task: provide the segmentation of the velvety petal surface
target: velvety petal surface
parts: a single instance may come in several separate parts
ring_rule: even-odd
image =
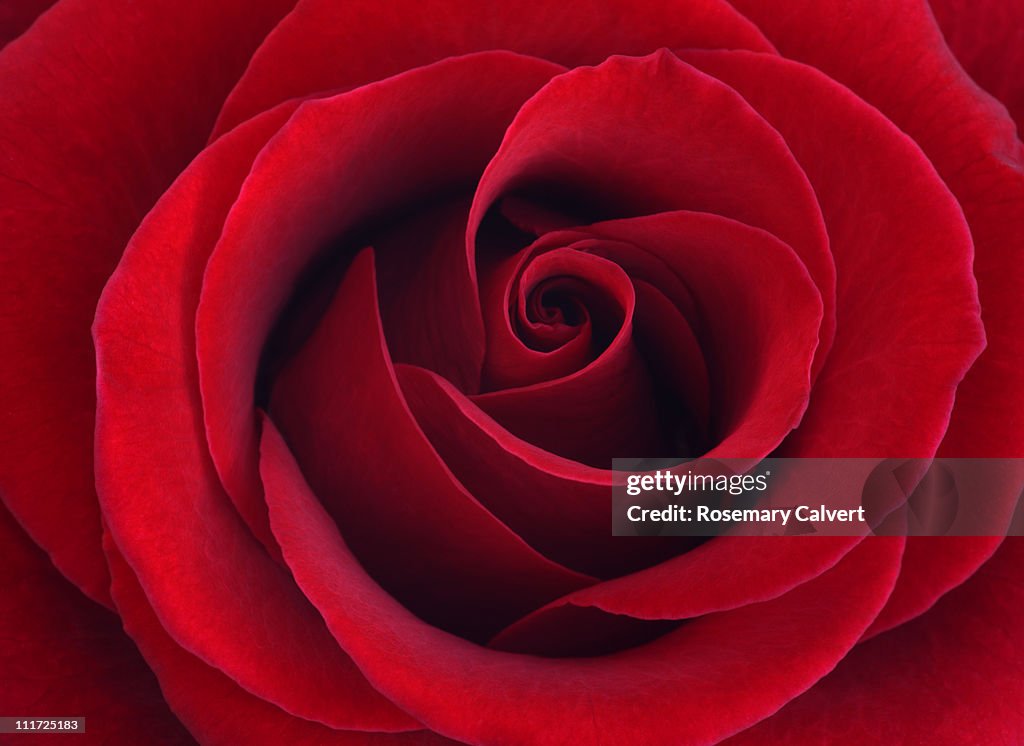
[[[897,629],[857,646],[823,681],[763,723],[726,743],[733,744],[801,744],[825,742],[839,744],[883,744],[925,742],[939,746],[1018,744],[1024,737],[1024,716],[1018,704],[1024,699],[1024,650],[1017,621],[1024,613],[1024,590],[1019,577],[1024,557],[1024,540],[1012,536],[968,581],[941,599],[931,611]]]
[[[257,432],[254,399],[260,358],[271,329],[308,267],[330,254],[339,262],[363,246],[349,246],[345,240],[422,200],[455,191],[475,182],[519,105],[561,69],[550,63],[501,51],[444,61],[344,94],[305,102],[261,153],[231,209],[204,274],[201,300],[195,318],[196,344],[207,438],[214,463],[227,491],[242,502],[256,502],[260,488],[255,481]]]
[[[757,29],[723,0],[658,0],[639,4],[625,0],[582,0],[556,5],[541,0],[483,6],[470,0],[393,0],[385,4],[368,0],[340,3],[329,0],[304,0],[274,31],[254,57],[246,75],[229,98],[218,122],[217,134],[282,101],[322,90],[352,88],[449,57],[493,49],[505,49],[571,66],[598,64],[612,54],[644,55],[660,47],[735,48],[770,51],[771,47]]]
[[[8,288],[0,302],[0,384],[6,400],[0,416],[0,487],[6,504],[65,575],[94,599],[109,602],[92,468],[95,395],[95,359],[89,332],[100,292],[142,216],[206,140],[220,104],[265,33],[291,5],[290,0],[273,0],[252,6],[243,2],[102,2],[66,0],[41,16],[23,36],[0,52],[0,85],[4,98],[0,121],[0,222],[4,225],[0,271]]]
[[[115,615],[85,597],[55,569],[47,557],[25,534],[6,510],[0,505],[0,543],[4,547],[0,575],[0,708],[6,717],[86,717],[88,738],[109,743],[141,743],[159,733],[163,744],[189,744],[194,742],[165,704],[159,685]],[[30,734],[11,736],[19,743],[52,743],[68,736],[49,737]]]
[[[1024,83],[1020,71],[1024,65],[1024,4],[1016,0],[928,0],[946,41],[959,62],[978,85],[1005,105],[1017,125],[1018,133],[1024,132]]]
[[[811,64],[847,86],[879,110],[916,141],[957,199],[969,225],[975,249],[973,272],[977,282],[988,345],[957,388],[957,402],[939,455],[950,457],[1016,457],[1024,453],[1024,381],[1019,374],[1019,362],[1024,354],[1024,307],[1019,302],[1019,289],[1024,283],[1024,162],[1021,143],[1004,109],[972,85],[946,46],[926,4],[910,0],[897,0],[881,8],[867,0],[852,2],[841,11],[833,5],[808,1],[787,4],[782,13],[776,4],[752,0],[737,0],[733,4],[758,24],[786,56]],[[929,583],[933,600],[963,579],[965,554],[973,553],[975,567],[992,554],[996,541],[964,539],[947,573],[940,569],[950,555],[909,542],[908,563],[922,561],[912,600],[897,614],[904,619],[922,608],[923,581]],[[893,596],[893,605],[904,605],[903,583]],[[800,33],[808,25],[816,29],[816,34]]]
[[[234,680],[247,691],[291,713],[340,728],[398,730],[416,727],[409,718],[376,693],[346,656],[332,644],[320,616],[303,599],[285,570],[269,555],[225,494],[206,449],[193,331],[204,266],[225,198],[243,177],[254,154],[279,125],[283,111],[261,116],[205,152],[155,207],[133,239],[102,298],[94,328],[99,370],[96,446],[97,485],[105,519],[116,546],[134,572],[164,630],[182,648]]]
[[[904,540],[891,537],[864,542],[832,571],[778,599],[699,619],[649,644],[600,659],[551,660],[487,650],[421,622],[379,588],[360,567],[331,520],[307,486],[283,439],[268,425],[263,431],[261,466],[273,528],[298,584],[323,614],[334,635],[376,687],[440,734],[470,742],[510,742],[557,743],[586,740],[704,743],[729,735],[769,715],[830,670],[846,653],[885,602],[897,573]],[[726,696],[732,704],[726,713],[718,705]]]
[[[943,437],[958,384],[985,344],[972,269],[972,243],[959,206],[916,145],[874,110],[814,69],[773,56],[741,53],[693,53],[695,63],[736,88],[783,135],[811,181],[823,209],[837,271],[837,338],[812,393],[810,407],[798,431],[786,441],[782,453],[788,456],[871,456],[897,453],[918,458],[932,455]]]
[[[247,744],[337,744],[341,746],[369,744],[442,744],[447,740],[422,731],[415,731],[405,734],[340,731],[294,715],[248,692],[219,670],[206,664],[177,645],[164,629],[149,604],[131,569],[108,538],[106,547],[113,578],[112,594],[127,631],[139,646],[148,663],[160,680],[163,695],[197,740],[204,744],[236,744],[242,741]]]
[[[379,319],[372,249],[356,257],[316,333],[277,380],[270,413],[285,436],[322,504],[334,519],[366,570],[409,608],[432,623],[475,639],[485,639],[515,618],[555,598],[594,582],[543,557],[507,528],[465,490],[431,446],[408,409],[391,366]]]
[[[31,26],[38,16],[54,4],[55,0],[15,0],[0,7],[0,49],[20,35]]]

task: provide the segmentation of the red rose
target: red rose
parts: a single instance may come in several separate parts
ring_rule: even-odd
[[[487,4],[452,1],[59,2],[12,3],[2,10],[0,153],[3,278],[3,588],[0,594],[0,716],[86,716],[88,733],[107,742],[300,743],[715,743],[1018,743],[1024,740],[1021,542],[997,538],[625,539],[608,531],[609,459],[616,455],[1024,457],[1023,309],[1024,171],[1015,124],[1024,109],[1020,3],[905,2],[709,0]]]

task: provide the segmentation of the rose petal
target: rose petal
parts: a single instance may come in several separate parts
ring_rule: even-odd
[[[612,537],[609,526],[610,473],[555,455],[512,435],[448,382],[425,369],[399,365],[395,369],[405,397],[420,426],[448,468],[485,507],[542,554],[575,569],[598,576],[618,575],[650,565],[690,546],[687,542],[651,538]]]
[[[676,304],[672,302],[660,288],[632,275],[637,297],[637,308],[634,321],[634,339],[641,354],[647,361],[657,386],[656,400],[663,403],[662,407],[667,410],[675,398],[682,402],[682,415],[686,421],[687,444],[707,443],[710,425],[711,389],[705,356],[690,321]],[[692,444],[685,452],[701,452],[700,447]]]
[[[572,231],[546,234],[544,240],[554,245],[587,239],[595,245],[640,246],[632,254],[648,253],[692,288],[695,307],[702,310],[707,336],[719,367],[714,380],[733,384],[721,398],[724,405],[733,407],[733,416],[724,418],[728,435],[713,453],[762,457],[772,450],[798,420],[808,393],[808,372],[815,347],[821,309],[816,290],[792,251],[767,234],[715,216],[697,213],[665,213],[646,217],[600,223]],[[502,636],[501,644],[530,645],[551,644],[554,634],[571,635],[573,618],[596,623],[590,610],[577,610],[567,618],[566,606],[592,606],[614,614],[656,619],[680,619],[766,599],[817,576],[850,550],[855,541],[781,545],[774,540],[738,544],[718,541],[660,567],[579,592],[557,601]],[[610,490],[604,475],[578,474],[579,488],[552,490],[553,476],[566,467],[549,467],[540,456],[512,442],[463,404],[458,412],[438,398],[441,390],[428,391],[420,375],[417,415],[454,470],[527,537],[553,548],[560,538],[578,553],[583,546],[601,547],[607,531],[607,495],[590,497],[588,509],[585,489],[595,482]],[[765,582],[765,565],[758,563],[756,572],[746,565],[744,545],[772,555],[777,573]],[[493,486],[478,465],[502,463],[501,474],[514,475]],[[509,455],[479,452],[488,445],[481,435],[502,443]],[[523,468],[519,458],[536,462],[535,473]],[[589,526],[590,536],[576,537],[582,526]],[[775,280],[767,289],[761,279],[770,274]],[[470,422],[479,432],[466,431]]]
[[[1001,0],[930,0],[930,5],[946,41],[959,62],[979,85],[1005,105],[1016,122],[1019,133],[1024,131],[1024,84],[1020,71],[1024,65],[1024,3]]]
[[[244,68],[255,45],[289,5],[288,0],[272,0],[252,8],[245,2],[163,2],[131,3],[64,0],[37,19],[28,32],[0,53],[0,86],[5,94],[0,120],[0,222],[3,226],[1,274],[11,291],[2,295],[0,387],[4,392],[0,446],[0,489],[9,508],[65,575],[91,597],[109,605],[109,577],[103,557],[92,470],[95,391],[95,364],[89,329],[100,292],[137,223],[169,183],[202,146],[224,95]]]
[[[576,0],[554,6],[543,0],[531,0],[511,6],[492,4],[485,8],[469,0],[391,0],[385,6],[373,0],[349,0],[344,3],[321,0],[304,0],[272,33],[254,57],[245,76],[226,103],[216,130],[216,136],[259,112],[285,100],[325,89],[349,89],[442,59],[490,49],[505,49],[571,66],[596,64],[612,54],[645,54],[656,48],[737,48],[768,52],[772,48],[755,28],[723,0],[694,0],[637,4],[626,0]]]
[[[400,365],[397,370],[406,397],[432,442],[456,474],[500,518],[547,555],[603,577],[638,570],[662,558],[667,561],[618,580],[603,583],[551,603],[552,607],[574,602],[644,619],[685,619],[773,598],[827,570],[856,544],[858,540],[760,541],[748,538],[721,538],[674,558],[685,541],[651,537],[614,537],[608,529],[608,498],[611,488],[610,473],[565,460],[515,438],[474,406],[463,394],[429,371]]]
[[[486,353],[484,375],[484,389],[493,391],[513,387],[524,386],[570,375],[586,366],[593,358],[591,331],[589,323],[571,329],[558,344],[549,349],[538,349],[527,344],[513,322],[513,310],[517,305],[514,293],[518,280],[534,254],[533,247],[527,247],[490,267],[485,267],[481,273],[481,299],[486,331]]]
[[[569,594],[524,617],[500,632],[488,644],[496,649],[541,654],[571,650],[577,645],[581,629],[586,628],[590,645],[619,643],[623,632],[623,622],[630,620],[643,621],[688,620],[740,608],[778,598],[829,571],[858,545],[859,539],[846,537],[824,537],[812,540],[778,537],[760,541],[752,537],[720,537],[658,565]],[[640,633],[635,627],[626,630]]]
[[[106,546],[113,578],[112,593],[126,630],[139,646],[148,663],[159,677],[163,695],[197,740],[204,744],[338,744],[342,745],[383,744],[423,744],[446,743],[446,740],[423,731],[414,731],[407,734],[339,731],[294,715],[242,689],[235,681],[178,646],[161,625],[132,571],[109,539]],[[160,731],[149,731],[149,741]]]
[[[369,573],[412,610],[427,621],[471,637],[485,639],[513,619],[557,597],[594,581],[543,558],[489,513],[460,484],[437,455],[411,415],[395,379],[379,323],[372,252],[368,250],[356,257],[318,330],[277,381],[270,410],[325,507],[331,513]]]
[[[717,431],[709,457],[763,458],[779,444],[802,417],[810,390],[810,372],[818,343],[822,311],[821,296],[793,251],[767,233],[712,214],[676,211],[635,218],[603,222],[571,231],[545,234],[543,242],[565,243],[575,240],[606,241],[613,251],[608,255],[627,263],[647,253],[687,286],[696,308],[709,375],[714,384],[711,409]],[[624,243],[634,247],[633,252],[622,252]],[[589,250],[599,254],[604,250],[596,247]],[[663,339],[662,344],[671,345],[673,340]],[[770,286],[763,280],[772,277]]]
[[[1014,537],[1006,540],[997,553],[968,580],[924,615],[895,630],[856,647],[829,676],[767,720],[727,743],[731,744],[796,744],[836,742],[867,745],[924,742],[938,746],[973,744],[1019,743],[1024,737],[1024,716],[1019,703],[1024,700],[1024,643],[1021,625],[1013,623],[1024,615],[1024,588],[1020,581],[1020,568],[1024,562],[1024,540]]]
[[[5,4],[0,10],[0,50],[27,30],[36,19],[40,15],[53,5],[56,0],[19,0],[19,2]]]
[[[762,0],[737,0],[733,3],[765,30],[786,56],[810,63],[844,84],[878,108],[902,130],[915,139],[958,200],[969,225],[975,248],[974,269],[988,344],[957,389],[957,400],[939,456],[953,457],[1024,456],[1024,380],[1019,374],[1020,359],[1024,359],[1024,306],[1018,300],[1024,282],[1024,172],[1020,142],[1004,109],[972,86],[945,45],[926,5],[910,0],[888,2],[883,11],[870,0],[855,0],[842,8],[811,0],[786,4],[785,12]],[[949,567],[940,542],[928,550],[920,539],[911,539],[907,562],[920,563],[912,592],[910,582],[898,584],[892,600],[903,618],[920,610],[926,582],[933,600],[964,579],[964,554],[971,551],[978,566],[991,554],[993,541],[964,538]]]
[[[566,229],[586,222],[586,221],[562,212],[557,209],[547,205],[543,205],[527,199],[521,199],[513,194],[501,200],[499,210],[501,214],[509,223],[522,232],[536,236],[554,230]]]
[[[820,291],[825,309],[814,370],[822,364],[834,330],[834,270],[825,231],[813,191],[781,137],[732,90],[663,51],[641,59],[614,57],[595,68],[579,68],[555,79],[522,107],[477,188],[466,240],[477,240],[477,229],[489,208],[505,194],[555,193],[589,209],[592,218],[612,218],[683,209],[713,213],[768,231],[793,248]]]
[[[464,233],[469,204],[469,197],[437,205],[430,205],[394,229],[373,237],[382,321],[389,351],[395,361],[424,366],[441,374],[471,394],[479,390],[485,347],[485,336],[475,269],[465,247]]]
[[[648,248],[633,250],[633,260],[645,252],[661,266],[692,286],[694,307],[706,310],[705,328],[711,349],[717,349],[720,368],[716,379],[731,384],[723,404],[732,407],[732,417],[724,417],[726,435],[714,453],[729,456],[764,456],[776,446],[799,419],[809,388],[808,372],[815,345],[821,310],[817,292],[793,252],[765,233],[709,214],[668,213],[610,222],[544,236],[552,245],[585,239],[599,245],[622,247],[626,241]],[[400,378],[419,421],[453,470],[481,500],[537,547],[571,565],[604,575],[637,568],[665,551],[664,545],[632,543],[608,536],[607,491],[611,486],[606,473],[565,462],[511,436],[485,415],[441,383],[403,369]],[[761,589],[755,581],[724,585],[736,593],[728,603],[742,604],[773,588],[788,588],[817,574],[806,570],[820,566],[804,557],[799,561],[779,563],[784,578]],[[704,601],[707,596],[685,582],[679,595],[664,592],[653,595],[665,604],[651,618],[679,618],[708,610],[721,601]],[[607,596],[605,601],[615,613],[644,615],[640,593],[621,604]],[[713,552],[723,566],[722,579],[744,572],[728,560],[729,552]],[[822,559],[826,567],[849,549],[837,546],[824,549]],[[682,561],[667,571],[676,587]],[[775,280],[767,289],[761,279],[770,273]],[[701,583],[710,591],[724,583]],[[629,585],[624,583],[622,599],[629,595]],[[495,470],[505,476],[494,481]]]
[[[101,299],[94,328],[98,360],[98,405],[96,439],[96,480],[105,519],[119,550],[134,571],[164,629],[182,648],[236,681],[243,688],[293,714],[341,728],[408,729],[417,725],[372,689],[347,657],[332,645],[319,616],[304,600],[283,568],[269,556],[224,493],[206,451],[194,348],[193,323],[206,259],[225,207],[249,167],[254,154],[287,115],[287,107],[254,120],[205,151],[163,197],[137,232]]]
[[[810,407],[799,429],[787,441],[782,452],[789,456],[868,456],[897,453],[912,457],[932,456],[944,434],[958,384],[985,344],[971,267],[972,245],[958,205],[915,144],[887,120],[836,83],[811,68],[773,56],[741,52],[694,52],[689,58],[738,90],[785,138],[810,179],[823,209],[837,271],[837,330],[835,343],[813,391]]]
[[[548,660],[487,650],[423,623],[385,594],[362,570],[323,508],[318,505],[279,435],[269,425],[264,429],[261,466],[272,524],[298,583],[317,605],[341,645],[354,657],[373,684],[440,734],[470,742],[558,744],[581,741],[703,743],[715,741],[769,715],[830,670],[844,656],[886,600],[896,577],[904,540],[892,537],[863,542],[835,569],[776,600],[700,619],[647,645],[601,659]],[[727,698],[731,706],[724,712],[720,705]]]
[[[438,63],[349,93],[304,103],[261,154],[234,204],[207,267],[195,323],[201,387],[209,449],[218,473],[232,499],[245,503],[259,500],[254,393],[260,355],[275,319],[279,317],[301,273],[349,232],[421,198],[461,187],[476,180],[518,106],[560,69],[550,63],[502,52],[491,52]]]
[[[6,717],[86,717],[89,737],[111,743],[145,743],[158,733],[163,744],[185,744],[193,742],[163,701],[159,686],[115,616],[83,596],[74,586],[67,582],[0,504],[0,543],[3,547],[4,559],[0,571],[0,705]]]
[[[601,304],[608,319],[604,324],[587,323],[588,341],[602,334],[597,327],[606,326],[605,335],[612,338],[606,349],[590,350],[598,357],[583,368],[558,379],[485,393],[472,397],[474,403],[518,437],[551,452],[591,465],[610,465],[610,459],[628,449],[661,456],[665,449],[659,426],[652,379],[632,340],[632,316],[635,305],[635,295],[628,277],[617,264],[593,255],[564,248],[542,253],[524,266],[518,290],[519,315],[533,286],[546,277],[563,277],[583,280],[591,290],[591,315],[597,316]]]
[[[1003,540],[1001,536],[987,537],[936,536],[932,537],[912,537],[908,541],[902,570],[893,596],[865,634],[869,638],[893,628],[925,612],[937,602],[937,590],[955,587],[969,578],[998,548]]]

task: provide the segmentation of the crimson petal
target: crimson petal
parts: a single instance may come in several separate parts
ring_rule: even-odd
[[[979,85],[1005,105],[1017,124],[1018,132],[1024,132],[1024,83],[1020,71],[1024,66],[1024,4],[1005,0],[928,0],[947,42],[960,63]]]
[[[0,221],[3,225],[1,274],[12,289],[2,296],[0,388],[5,391],[0,443],[0,487],[5,503],[66,576],[92,598],[109,604],[109,576],[103,556],[93,476],[95,361],[89,330],[99,295],[133,230],[156,199],[203,145],[220,104],[265,33],[291,5],[291,0],[273,0],[252,6],[239,0],[212,3],[199,0],[135,3],[64,0],[39,17],[29,30],[0,53],[0,84],[5,99],[0,116]]]
[[[402,222],[399,227],[373,237],[382,321],[389,351],[396,362],[421,365],[439,373],[472,394],[479,390],[485,347],[484,327],[474,264],[466,252],[464,230],[469,208],[469,198],[461,198],[430,206]]]
[[[145,743],[158,733],[163,744],[188,744],[193,742],[167,707],[155,678],[122,628],[118,618],[86,598],[61,576],[37,546],[28,538],[5,509],[0,504],[0,538],[4,559],[0,572],[0,708],[6,716],[49,717],[56,715],[86,717],[89,737],[109,743]],[[15,740],[32,739],[32,735],[22,733]]]
[[[407,605],[429,621],[467,636],[486,638],[509,621],[561,595],[594,582],[543,558],[478,503],[458,482],[432,448],[409,411],[391,367],[378,316],[372,251],[361,252],[349,269],[329,311],[315,333],[277,381],[270,412],[293,449],[307,477],[369,572]]]
[[[249,503],[258,500],[256,419],[254,401],[259,359],[274,321],[280,316],[302,272],[351,231],[381,219],[420,198],[464,187],[477,179],[517,107],[561,69],[551,63],[500,51],[447,60],[348,93],[304,102],[256,160],[230,212],[204,274],[201,298],[195,320],[197,354],[209,452],[228,493],[238,502]]]
[[[112,593],[126,630],[137,643],[151,668],[157,673],[164,697],[195,737],[203,744],[236,744],[242,742],[256,746],[282,744],[326,744],[342,746],[423,744],[446,743],[444,739],[422,731],[403,733],[380,733],[335,730],[317,722],[304,719],[248,692],[229,677],[184,650],[169,636],[149,604],[131,569],[108,537],[106,547],[113,578]],[[134,740],[151,742],[157,731],[151,730],[147,738]]]
[[[264,429],[261,466],[272,525],[298,584],[320,610],[336,638],[376,686],[439,734],[473,743],[526,742],[549,745],[583,741],[705,743],[730,735],[767,716],[826,674],[848,651],[885,602],[896,578],[904,540],[886,537],[863,542],[833,570],[775,600],[703,618],[646,645],[599,659],[549,660],[488,650],[425,624],[402,607],[369,578],[344,543],[334,523],[313,496],[281,437],[269,426]],[[726,712],[719,705],[726,699],[732,704]]]
[[[502,144],[478,184],[466,238],[472,245],[484,216],[505,194],[557,193],[588,209],[598,218],[615,218],[684,209],[712,213],[767,231],[789,245],[805,265],[820,293],[824,309],[814,370],[820,369],[833,336],[835,275],[827,237],[814,192],[781,136],[732,89],[700,72],[665,50],[641,59],[614,57],[594,68],[579,68],[556,78],[520,109]]]
[[[606,348],[593,351],[598,356],[586,366],[563,377],[516,388],[507,388],[471,397],[475,404],[519,437],[549,451],[592,465],[610,465],[611,458],[630,448],[640,452],[661,454],[662,448],[650,375],[632,340],[632,317],[635,306],[635,293],[628,277],[619,266],[605,259],[566,248],[544,252],[527,263],[520,278],[517,305],[521,314],[534,285],[546,277],[562,277],[584,282],[590,290],[590,306],[604,305],[604,316],[615,318],[618,328],[608,330],[608,335],[615,334]],[[587,335],[574,338],[595,342],[597,319],[588,318],[584,327]],[[589,315],[596,316],[597,308],[590,308]]]
[[[966,582],[943,598],[932,610],[902,627],[855,647],[829,676],[760,725],[729,741],[730,746],[772,744],[783,746],[820,742],[876,745],[922,742],[942,746],[973,744],[1019,743],[1024,737],[1024,712],[1019,705],[1024,699],[1024,653],[1018,621],[1024,616],[1024,588],[1020,581],[1020,568],[1024,562],[1024,540],[1015,536],[1006,540],[997,553]]]
[[[246,74],[226,103],[216,129],[218,135],[259,112],[285,100],[328,89],[349,89],[446,58],[492,49],[505,49],[571,66],[597,64],[612,54],[644,54],[659,47],[722,48],[771,51],[772,47],[755,27],[723,0],[694,0],[637,4],[629,0],[581,0],[555,5],[543,0],[482,6],[473,0],[390,0],[386,5],[372,0],[302,0],[267,39],[252,59]]]
[[[776,3],[759,0],[732,0],[734,4],[770,36],[787,57],[809,63],[856,92],[914,138],[957,199],[969,224],[975,250],[973,272],[977,282],[988,344],[957,389],[957,399],[939,456],[953,457],[1018,457],[1024,455],[1024,381],[1018,371],[1024,356],[1024,307],[1019,300],[1024,272],[1024,160],[1021,143],[1005,110],[972,85],[946,46],[926,4],[910,0],[892,0],[882,9],[870,0],[853,0],[842,7],[808,0],[787,3],[783,13]],[[918,565],[912,588],[909,581],[899,584],[891,602],[901,608],[889,619],[905,619],[927,607],[926,590],[932,601],[964,579],[964,556],[970,552],[977,567],[993,553],[994,540],[962,538],[956,555],[946,555],[943,545],[911,538],[907,561]]]
[[[134,237],[101,299],[94,329],[98,360],[98,404],[96,442],[96,479],[105,521],[117,546],[136,575],[164,629],[182,648],[236,681],[244,689],[296,715],[342,728],[408,729],[417,725],[373,690],[348,658],[332,644],[316,611],[305,602],[288,575],[251,532],[225,494],[207,453],[194,349],[193,324],[206,259],[221,216],[221,203],[248,169],[253,154],[280,123],[288,108],[253,120],[205,151],[159,202]]]
[[[448,382],[429,371],[411,366],[397,366],[396,373],[407,401],[418,423],[445,463],[478,500],[533,547],[562,564],[597,576],[617,575],[646,566],[669,555],[672,548],[659,539],[613,537],[609,530],[608,498],[612,492],[609,472],[560,457],[512,435]]]

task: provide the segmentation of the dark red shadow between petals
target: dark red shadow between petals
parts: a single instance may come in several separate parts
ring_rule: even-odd
[[[257,474],[255,391],[260,358],[273,324],[284,309],[303,271],[330,252],[353,231],[364,229],[424,197],[455,192],[476,180],[518,106],[561,69],[549,63],[501,51],[442,61],[348,93],[305,102],[261,152],[236,199],[205,270],[201,298],[195,316],[196,346],[206,431],[211,457],[227,492],[238,502],[256,502],[260,496]]]
[[[556,78],[521,108],[478,185],[466,237],[470,246],[479,240],[478,230],[486,213],[500,198],[510,195],[556,195],[588,210],[592,218],[618,218],[684,209],[711,213],[770,232],[795,251],[820,292],[824,309],[813,373],[820,369],[833,337],[835,274],[824,226],[814,192],[781,136],[730,88],[663,51],[644,58],[613,57],[595,68],[579,68]]]
[[[507,528],[465,490],[431,446],[408,409],[392,369],[379,320],[372,250],[357,256],[320,327],[277,380],[270,410],[320,499],[369,573],[418,615],[432,623],[471,638],[485,639],[514,619],[555,598],[593,583],[592,579],[548,561]]]

